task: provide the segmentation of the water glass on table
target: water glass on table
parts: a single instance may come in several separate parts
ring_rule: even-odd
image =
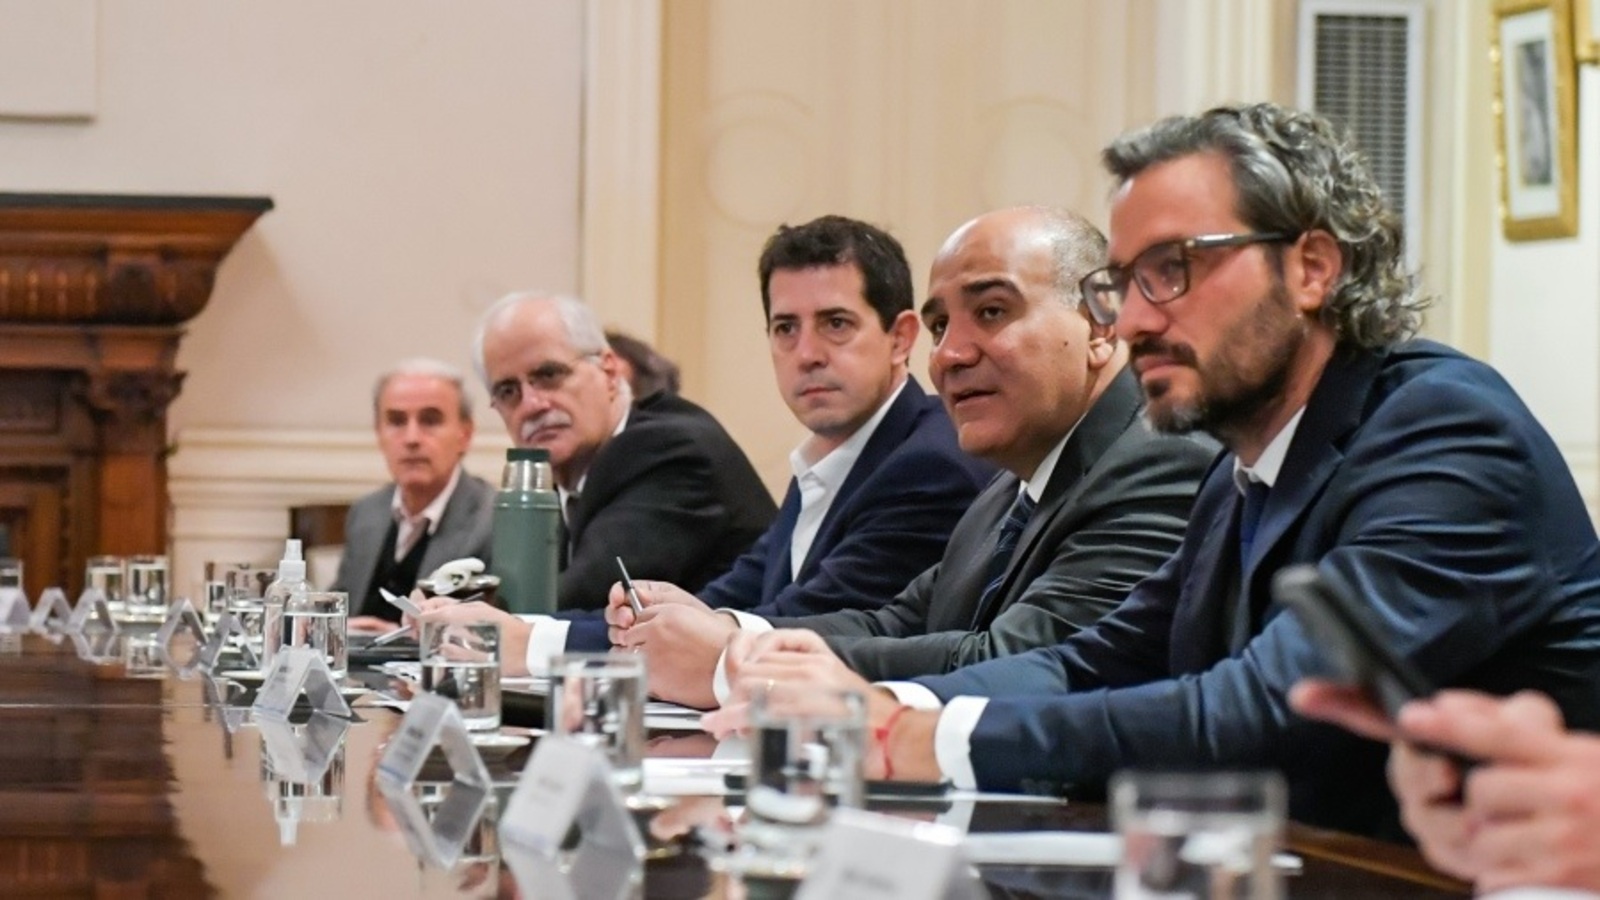
[[[310,591],[291,595],[284,605],[281,620],[265,625],[266,657],[276,658],[279,650],[295,647],[311,647],[321,652],[334,679],[342,679],[348,674],[348,594],[344,592]]]
[[[646,701],[645,671],[642,659],[634,654],[622,653],[563,654],[555,658],[550,669],[550,693],[546,709],[548,731],[602,750],[610,764],[614,783],[626,795],[636,794],[642,785],[644,740],[643,714]]]
[[[124,607],[127,617],[134,621],[160,622],[167,616],[169,601],[169,574],[167,557],[159,555],[137,555],[128,557],[126,564],[126,593]]]
[[[1273,857],[1281,838],[1285,812],[1285,786],[1277,772],[1223,772],[1123,772],[1113,778],[1110,789],[1113,823],[1122,838],[1122,857],[1115,876],[1115,896],[1121,900],[1192,898],[1199,900],[1278,900],[1284,895],[1281,874],[1274,868]]]
[[[501,633],[498,623],[461,623],[423,622],[420,637],[421,689],[450,698],[457,704],[466,728],[474,732],[494,732],[500,727],[502,719],[500,657]]]
[[[19,590],[25,590],[24,581],[24,561],[14,557],[0,557],[0,589],[9,588]]]
[[[109,609],[114,617],[120,618],[123,612],[126,592],[126,562],[123,557],[111,555],[98,555],[89,557],[86,561],[84,585],[86,589],[97,589],[105,596]]]
[[[810,685],[780,684],[752,692],[749,709],[751,769],[747,781],[740,867],[746,873],[785,877],[801,876],[821,840],[833,807],[861,808],[864,795],[863,762],[866,745],[866,700],[859,692],[819,690]]]

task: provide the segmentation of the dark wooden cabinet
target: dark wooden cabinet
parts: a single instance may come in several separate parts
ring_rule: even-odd
[[[167,553],[166,411],[184,381],[175,364],[183,323],[203,309],[210,296],[217,266],[253,221],[273,206],[265,197],[179,197],[0,193],[0,551],[24,559],[29,596],[57,584],[74,594],[81,588],[84,560],[92,554]]]

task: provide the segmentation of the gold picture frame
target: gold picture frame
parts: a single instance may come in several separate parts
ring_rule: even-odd
[[[1575,45],[1574,50],[1576,61],[1593,64],[1600,64],[1600,0],[1574,0],[1573,12]]]
[[[1569,0],[1496,0],[1492,52],[1501,220],[1508,240],[1530,240],[1571,236],[1577,233],[1576,72]]]

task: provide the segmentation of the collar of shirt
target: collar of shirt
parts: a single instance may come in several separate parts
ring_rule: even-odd
[[[905,387],[903,382],[863,425],[844,442],[815,463],[808,465],[803,454],[804,442],[791,451],[789,459],[793,474],[803,489],[810,476],[835,490],[843,482],[878,426]]]
[[[392,498],[391,511],[395,521],[413,525],[425,517],[428,523],[428,534],[432,535],[437,531],[445,509],[459,482],[462,472],[462,467],[459,463],[453,471],[451,476],[445,487],[438,496],[414,516],[407,514],[402,505],[400,491],[396,489]]]
[[[567,509],[569,498],[574,498],[580,497],[587,481],[587,469],[580,478],[575,489],[570,491],[557,485],[558,495],[563,511]],[[623,415],[610,437],[614,438],[622,433],[628,423],[630,416],[629,410],[624,410]]]
[[[903,381],[873,415],[844,442],[815,463],[807,466],[803,455],[804,443],[790,453],[790,462],[801,497],[801,508],[797,516],[790,544],[791,578],[798,578],[802,566],[820,530],[821,524],[844,482],[858,460],[865,446],[905,386]]]
[[[1069,430],[1044,458],[1036,468],[1031,477],[1021,482],[1021,490],[1027,492],[1036,505],[1041,500],[1043,492],[1047,486],[1066,444],[1072,436],[1077,427],[1075,423],[1073,428]]]
[[[1274,486],[1286,458],[1287,451],[1305,411],[1305,407],[1301,407],[1264,449],[1255,466],[1245,467],[1235,456],[1233,472],[1233,480],[1242,495],[1250,481],[1265,483],[1270,489]]]

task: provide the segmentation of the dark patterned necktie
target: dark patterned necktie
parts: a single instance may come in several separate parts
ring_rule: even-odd
[[[1248,481],[1244,492],[1239,524],[1240,565],[1242,573],[1248,565],[1251,549],[1256,535],[1259,522],[1270,488],[1265,482],[1252,480]]]
[[[1002,584],[1010,561],[1020,541],[1021,536],[1036,506],[1035,502],[1026,491],[1022,491],[1011,507],[1000,526],[998,537],[989,561],[987,580],[977,607],[973,625],[975,629],[981,628],[989,615],[990,606],[995,600]]]

